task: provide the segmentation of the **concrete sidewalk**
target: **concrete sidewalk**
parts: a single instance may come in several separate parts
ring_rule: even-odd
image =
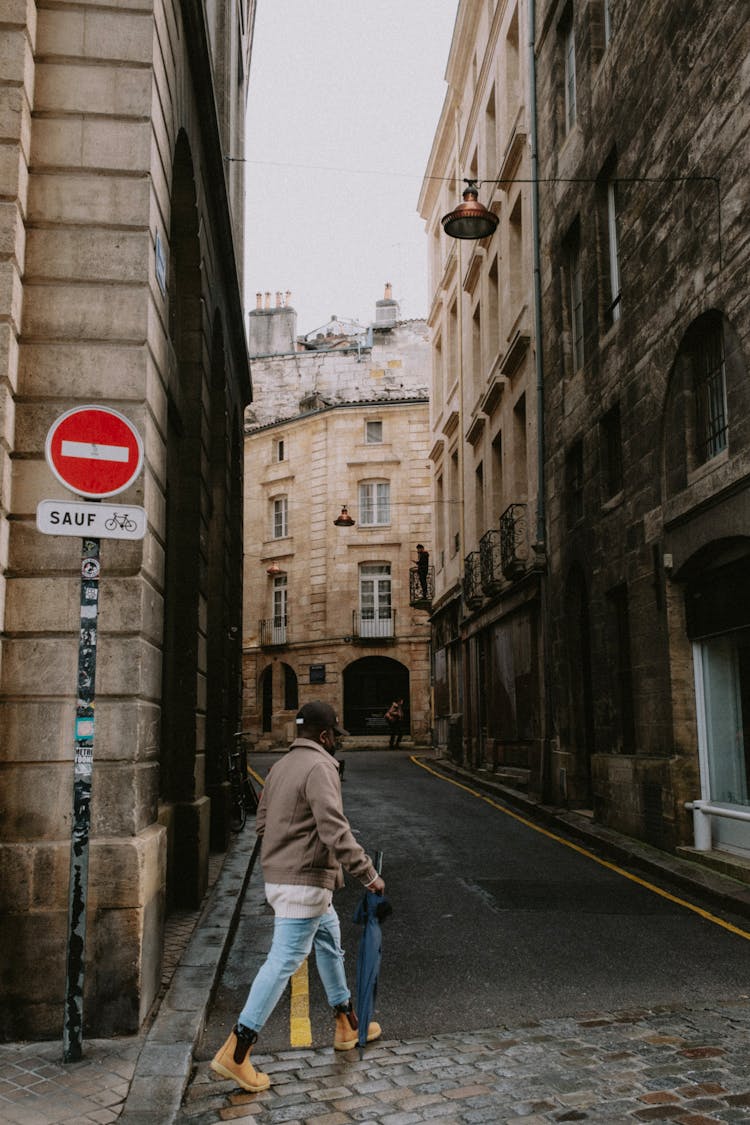
[[[130,1125],[169,1125],[177,1121],[194,1122],[315,1120],[324,1125],[363,1121],[402,1125],[439,1117],[442,1121],[522,1121],[583,1120],[614,1123],[626,1120],[677,1120],[697,1125],[712,1121],[750,1121],[750,1078],[748,1072],[750,1006],[744,996],[732,1011],[596,1013],[589,1020],[547,1021],[532,1028],[496,1029],[460,1037],[452,1046],[440,1035],[418,1043],[383,1043],[368,1050],[364,1061],[334,1059],[332,1051],[289,1052],[267,1060],[277,1082],[270,1094],[255,1098],[227,1089],[202,1065],[194,1075],[194,1059],[251,874],[254,833],[251,824],[233,840],[225,857],[212,857],[215,879],[201,910],[169,921],[166,954],[173,953],[162,998],[149,1029],[139,1036],[85,1042],[82,1062],[62,1065],[60,1042],[0,1045],[0,1121],[9,1125],[79,1125],[120,1121]],[[462,784],[489,793],[554,831],[573,835],[597,853],[679,883],[686,891],[750,917],[750,886],[681,857],[671,856],[596,825],[580,814],[539,805],[491,777],[466,771],[427,752],[420,756]],[[615,1096],[605,1089],[605,1071],[587,1076],[593,1091],[578,1101],[578,1084],[541,1096],[534,1076],[539,1043],[556,1052],[558,1070],[572,1064],[569,1057],[592,1056],[591,1066],[605,1067],[616,1048],[652,1059],[652,1037],[660,1037],[669,1028],[669,1059],[661,1059],[676,1079],[668,1090],[658,1089],[665,1103],[653,1102],[654,1089],[640,1077],[631,1091],[633,1105],[621,1116],[591,1116],[591,1104]],[[521,1078],[517,1058],[531,1060],[524,1080],[528,1095],[513,1097],[514,1116],[499,1116],[497,1078],[489,1091],[480,1077],[484,1069]],[[700,1116],[699,1107],[686,1104],[707,1099],[718,1116]],[[743,1044],[737,1051],[721,1030],[724,1023]],[[251,895],[245,908],[258,909],[257,895]],[[510,1057],[495,1056],[513,1046]]]

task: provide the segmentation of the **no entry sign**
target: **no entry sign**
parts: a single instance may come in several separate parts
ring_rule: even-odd
[[[136,479],[142,468],[143,456],[143,444],[139,433],[128,419],[117,411],[106,407],[88,405],[71,409],[56,420],[48,432],[45,449],[46,459],[53,473],[62,484],[77,494],[91,498],[112,496],[124,490]]]

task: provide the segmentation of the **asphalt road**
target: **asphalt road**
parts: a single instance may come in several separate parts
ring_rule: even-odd
[[[370,751],[345,753],[344,804],[353,829],[371,856],[378,848],[384,852],[383,874],[395,913],[383,925],[383,954],[376,1013],[387,1038],[407,1038],[515,1024],[544,1017],[578,1016],[584,1013],[735,999],[750,992],[750,941],[606,867],[412,762],[407,752]],[[234,1023],[270,935],[271,916],[245,907],[208,1024],[203,1054],[211,1055]],[[362,889],[350,880],[336,896],[352,989],[360,930],[351,920]],[[326,1043],[332,1034],[332,1019],[312,963],[310,967],[310,1006],[314,1045]],[[289,1047],[289,997],[287,992],[263,1033],[262,1050],[277,1051]],[[253,757],[252,766],[263,776],[275,758],[268,755]],[[747,932],[748,922],[726,915],[727,920]],[[662,885],[682,900],[684,892]]]

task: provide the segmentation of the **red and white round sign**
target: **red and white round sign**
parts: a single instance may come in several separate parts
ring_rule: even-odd
[[[143,443],[139,433],[128,419],[116,410],[106,407],[88,405],[70,409],[55,421],[48,432],[45,448],[46,459],[53,473],[64,486],[85,497],[100,498],[114,495],[126,489],[139,476],[143,461]]]

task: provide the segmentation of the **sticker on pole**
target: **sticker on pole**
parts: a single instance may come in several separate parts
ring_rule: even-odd
[[[100,498],[115,495],[129,487],[140,473],[143,462],[143,443],[139,433],[127,418],[114,409],[91,405],[70,409],[55,421],[48,432],[45,448],[46,460],[57,479],[66,487],[83,497]]]

